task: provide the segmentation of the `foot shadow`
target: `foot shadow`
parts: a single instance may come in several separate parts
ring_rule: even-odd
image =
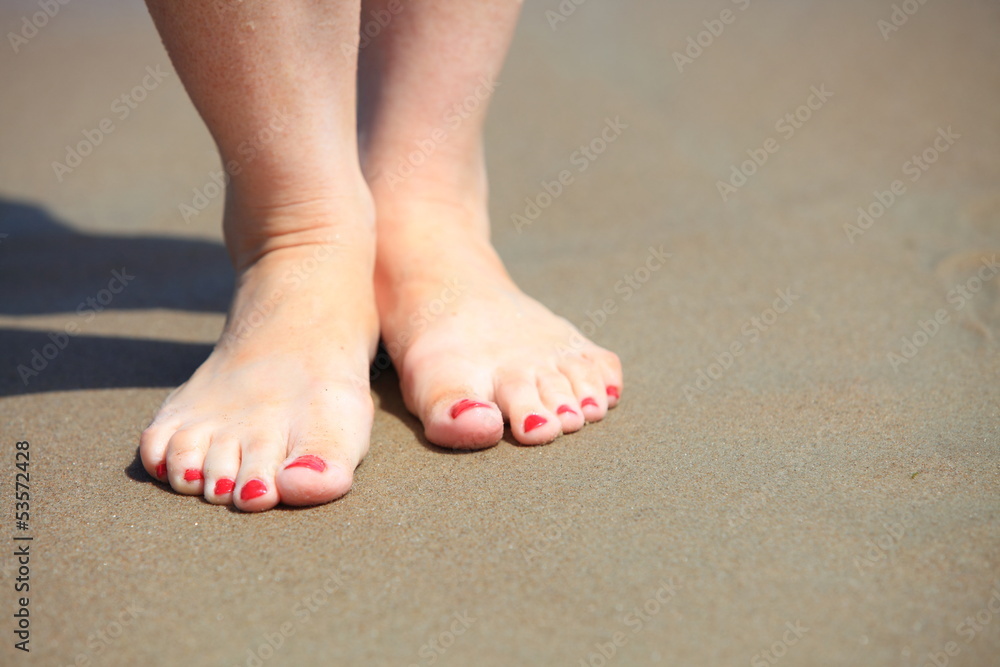
[[[65,325],[52,331],[0,327],[0,396],[56,391],[134,387],[172,387],[184,382],[211,351],[213,346],[154,340],[65,334],[65,326],[80,325],[107,310],[170,309],[201,312],[225,312],[232,292],[233,272],[224,247],[216,242],[158,236],[121,236],[84,234],[57,220],[35,205],[0,199],[0,283],[6,287],[0,302],[0,315],[21,316],[67,313]]]
[[[186,381],[212,351],[213,345],[126,338],[78,335],[70,336],[58,331],[30,330],[0,328],[0,366],[4,371],[0,378],[0,397],[46,392],[135,387],[175,387]]]
[[[0,315],[34,315],[103,308],[102,304],[88,304],[88,299],[97,299],[100,292],[107,289],[116,271],[135,276],[105,307],[116,309],[170,309],[201,312],[226,312],[231,295],[234,275],[225,248],[218,242],[161,236],[119,236],[82,233],[59,221],[37,206],[0,199],[0,283],[8,288],[0,301]]]

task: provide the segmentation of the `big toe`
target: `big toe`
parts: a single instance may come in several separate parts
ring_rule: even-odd
[[[282,502],[287,505],[304,506],[323,504],[344,496],[352,487],[354,466],[325,454],[294,452],[284,463],[276,478],[276,484]]]
[[[503,436],[504,428],[503,417],[497,405],[472,391],[459,389],[446,392],[429,406],[422,420],[425,427],[425,435],[429,441],[439,446],[457,449],[482,449],[496,445]]]

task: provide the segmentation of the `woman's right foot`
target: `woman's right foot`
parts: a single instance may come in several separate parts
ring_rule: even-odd
[[[367,195],[345,205],[343,200],[296,204],[253,214],[255,224],[243,227],[267,231],[284,230],[264,240],[242,238],[248,245],[230,249],[237,261],[237,288],[224,331],[213,353],[186,383],[171,393],[141,438],[140,456],[146,471],[181,494],[202,495],[211,503],[232,504],[244,511],[262,511],[278,505],[313,505],[328,502],[349,492],[355,468],[368,451],[373,414],[368,375],[379,332],[372,285],[374,254],[373,212]],[[227,211],[227,233],[235,228]]]

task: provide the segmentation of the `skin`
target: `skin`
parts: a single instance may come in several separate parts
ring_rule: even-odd
[[[472,449],[498,444],[508,420],[514,438],[522,444],[543,444],[601,418],[617,403],[623,381],[618,357],[584,339],[570,324],[518,290],[490,243],[482,131],[492,84],[498,74],[517,19],[518,2],[434,1],[357,3],[149,0],[150,10],[180,77],[218,145],[223,165],[231,165],[223,225],[227,246],[237,271],[236,292],[219,345],[191,379],[170,395],[140,440],[140,456],[147,471],[180,492],[249,511],[329,502],[350,490],[354,470],[368,450],[373,411],[367,375],[380,332],[399,372],[406,406],[424,423],[426,438],[439,446]],[[358,55],[358,20],[390,19]]]

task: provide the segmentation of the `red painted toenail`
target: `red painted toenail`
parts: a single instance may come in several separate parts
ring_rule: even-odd
[[[599,405],[595,399],[591,397],[586,397],[581,402],[581,406],[584,407],[590,406],[595,407],[599,407]]]
[[[285,470],[296,467],[305,467],[320,472],[325,471],[326,467],[325,461],[319,457],[314,455],[302,455],[286,466]]]
[[[488,408],[492,407],[490,404],[469,399],[463,399],[455,404],[452,408],[450,414],[453,420],[454,419],[467,410],[475,408]]]
[[[235,482],[233,480],[226,478],[221,478],[216,482],[214,490],[215,495],[219,496],[231,493],[235,486]]]
[[[570,413],[574,415],[579,414],[568,405],[561,405],[557,410],[557,416],[566,413]]]
[[[529,432],[547,423],[547,419],[539,415],[532,414],[525,418],[524,425],[524,429],[525,433]]]
[[[261,496],[267,493],[267,487],[261,480],[255,479],[250,479],[242,488],[240,496],[242,500],[250,500]]]
[[[606,391],[608,395],[615,399],[620,399],[620,391],[618,387],[612,385],[606,386]]]
[[[203,479],[203,473],[199,470],[191,469],[187,469],[184,474],[184,480],[189,482],[201,480]]]
[[[156,466],[155,473],[158,478],[166,477],[167,468],[166,461],[162,461]]]

